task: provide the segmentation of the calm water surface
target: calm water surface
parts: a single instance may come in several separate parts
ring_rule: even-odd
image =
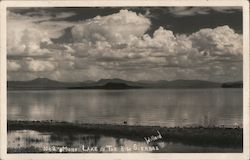
[[[139,90],[80,90],[36,91],[8,91],[8,119],[13,120],[50,120],[89,123],[115,123],[122,124],[125,120],[130,125],[159,125],[171,127],[176,126],[202,125],[205,126],[242,126],[243,93],[242,89],[143,89]],[[81,145],[100,147],[108,145],[119,148],[123,146],[130,150],[121,152],[162,152],[167,153],[194,152],[198,153],[209,152],[241,152],[243,148],[223,148],[203,146],[194,146],[180,143],[164,142],[157,142],[152,145],[160,150],[147,150],[152,146],[143,141],[136,141],[123,138],[111,137],[100,135],[81,134],[63,135],[57,135],[54,133],[43,133],[31,130],[21,130],[17,131],[8,131],[8,152],[28,152],[32,151],[30,147],[39,151],[44,151],[44,147],[50,147],[57,146],[61,147],[65,146],[73,148],[77,148],[77,152],[82,152]],[[137,150],[132,150],[135,144],[138,146]]]
[[[88,123],[123,123],[125,120],[130,125],[138,124],[143,125],[159,125],[172,127],[175,126],[202,125],[207,126],[211,125],[242,126],[243,100],[243,89],[148,89],[134,90],[130,90],[73,90],[29,91],[8,91],[8,119],[13,120],[51,120]]]

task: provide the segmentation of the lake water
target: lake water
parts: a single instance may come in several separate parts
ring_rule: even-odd
[[[188,126],[192,125],[215,126],[242,126],[243,102],[243,89],[145,89],[130,90],[67,90],[23,91],[8,91],[7,111],[9,120],[50,120],[76,122],[89,123],[115,123],[122,124],[125,120],[130,125],[157,125],[173,127],[174,126]]]
[[[7,111],[9,120],[49,120],[88,123],[110,123],[123,124],[126,120],[128,125],[158,125],[171,127],[178,126],[220,126],[222,125],[231,127],[242,126],[243,100],[243,89],[146,89],[134,90],[73,90],[29,91],[8,91]],[[90,147],[99,147],[98,152],[100,151],[100,147],[107,146],[117,147],[118,151],[109,151],[107,148],[104,152],[159,152],[170,153],[193,152],[197,153],[210,152],[215,152],[219,153],[226,152],[242,152],[242,148],[228,148],[224,147],[191,145],[168,141],[158,141],[153,144],[147,144],[144,140],[138,141],[124,138],[110,137],[102,135],[81,134],[65,134],[65,135],[48,132],[39,132],[31,130],[16,130],[12,131],[8,131],[8,153],[16,152],[20,153],[33,152],[49,152],[48,148],[58,147],[54,152],[60,152],[60,147],[66,146],[77,150],[69,152],[83,152],[82,145]],[[133,150],[135,144],[137,148]],[[68,152],[64,150],[61,152]]]

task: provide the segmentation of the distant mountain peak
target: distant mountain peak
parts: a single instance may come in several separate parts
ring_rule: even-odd
[[[117,78],[103,78],[98,81],[111,80],[120,80],[125,81],[123,79]]]
[[[117,78],[112,78],[114,79],[101,79],[96,82],[102,83],[115,82],[128,82],[125,80]]]
[[[39,78],[32,79],[35,80],[51,80],[48,78],[39,77]]]
[[[31,80],[31,82],[49,82],[50,81],[57,82],[57,81],[49,79],[50,78],[39,78],[41,77]]]

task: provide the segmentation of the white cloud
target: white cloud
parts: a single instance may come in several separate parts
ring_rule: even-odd
[[[7,61],[7,65],[8,71],[18,71],[21,67],[22,66],[14,61]]]
[[[17,20],[13,21],[8,21],[7,38],[7,47],[8,55],[23,55],[21,56],[28,55],[43,55],[46,51],[46,49],[42,50],[41,48],[40,50],[40,42],[43,41],[49,41],[49,39],[46,32],[41,31],[36,25],[34,25],[31,23],[20,20],[21,21]]]
[[[176,45],[176,38],[173,33],[173,32],[169,30],[165,30],[165,29],[161,27],[155,31],[153,35],[153,37],[151,37],[148,35],[144,35],[142,40],[138,39],[136,43],[135,41],[135,46],[133,46],[137,48],[148,49],[165,51],[165,54],[173,54],[174,49]]]
[[[238,56],[242,55],[242,42],[243,44],[242,36],[234,32],[235,31],[227,26],[221,26],[214,29],[201,29],[201,30],[197,32],[192,34],[190,37],[191,40],[194,48],[198,48],[197,49],[202,52],[205,52],[211,56],[222,56],[222,55],[226,56],[230,56],[230,55],[234,56]]]
[[[17,14],[10,12],[8,12],[7,31],[7,49],[8,55],[31,56],[43,56],[52,54],[49,50],[45,48],[41,48],[40,46],[42,42],[51,43],[51,38],[56,38],[62,35],[63,33],[63,29],[71,25],[69,23],[59,22],[40,22],[42,23],[38,22],[45,19],[48,19],[48,17],[38,17],[34,18]]]
[[[48,61],[34,60],[30,59],[32,60],[25,61],[24,67],[25,66],[26,66],[28,70],[29,71],[34,72],[38,72],[53,71],[56,69],[56,64],[52,63]]]
[[[95,80],[103,78],[121,78],[131,80],[193,79],[220,80],[242,79],[242,35],[236,33],[228,26],[221,26],[214,28],[205,28],[190,35],[176,35],[170,30],[160,27],[154,31],[152,37],[146,33],[151,24],[150,20],[146,17],[127,10],[121,10],[120,12],[106,16],[98,16],[94,18],[80,22],[68,23],[70,22],[56,22],[50,21],[39,23],[35,23],[31,17],[18,15],[10,15],[10,19],[8,19],[8,56],[18,56],[23,57],[16,60],[10,58],[8,61],[8,79],[18,78],[19,73],[24,73],[20,79],[31,78],[38,76],[47,77],[64,81],[72,81]],[[73,38],[73,42],[66,44],[56,44],[51,41],[51,38],[55,38],[60,36],[64,33],[63,30],[69,26],[73,26],[71,32]],[[40,19],[45,19],[45,17],[36,18],[36,22]],[[201,12],[195,9],[195,13]]]
[[[141,37],[149,28],[151,23],[150,23],[149,19],[148,19],[142,15],[138,15],[134,12],[133,12],[126,10],[122,10],[118,13],[101,17],[102,16],[98,16],[92,19],[83,22],[75,26],[72,30],[72,34],[75,41],[80,42],[84,42],[86,43],[98,41],[107,41],[113,43],[127,43],[131,38],[136,37]]]
[[[45,72],[54,71],[56,69],[57,63],[52,61],[42,60],[35,60],[31,58],[26,58],[22,60],[8,60],[7,65],[8,63],[8,71],[18,71],[23,72],[21,71],[30,72]]]
[[[81,43],[75,43],[73,49],[75,49],[75,56],[80,57],[84,57],[85,61],[77,62],[77,68],[85,69],[92,65],[96,65],[101,67],[105,70],[102,70],[103,75],[108,73],[112,70],[111,76],[112,75],[134,79],[136,77],[139,79],[149,79],[150,75],[154,75],[153,72],[161,72],[162,73],[152,77],[155,79],[164,79],[165,77],[176,76],[175,78],[189,79],[188,78],[219,80],[217,77],[225,76],[229,79],[232,71],[230,73],[224,63],[225,62],[217,64],[218,68],[213,68],[214,64],[213,61],[230,61],[228,62],[237,61],[234,63],[241,63],[242,57],[242,35],[235,33],[232,29],[227,26],[222,26],[212,29],[203,29],[188,36],[186,35],[174,35],[171,30],[167,30],[161,27],[155,31],[152,37],[144,33],[141,37],[135,37],[120,47],[111,46],[112,42],[106,41],[96,41],[95,44]],[[173,75],[166,71],[166,68],[175,68],[175,72],[180,74]],[[233,68],[239,71],[238,78],[242,77],[241,69],[238,65]],[[98,79],[100,75],[98,74],[95,79]],[[118,71],[123,74],[116,73]]]

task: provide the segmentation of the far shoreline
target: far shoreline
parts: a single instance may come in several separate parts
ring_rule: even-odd
[[[7,90],[60,90],[64,89],[65,90],[69,89],[82,90],[89,89],[116,90],[140,89],[177,89],[192,89],[223,88],[243,88],[243,81],[225,82],[217,82],[201,80],[186,80],[180,79],[169,81],[165,80],[153,81],[147,81],[143,80],[137,81],[130,81],[117,78],[111,79],[101,79],[97,81],[85,82],[87,81],[79,82],[65,82],[53,80],[46,78],[38,78],[28,81],[7,81]]]

